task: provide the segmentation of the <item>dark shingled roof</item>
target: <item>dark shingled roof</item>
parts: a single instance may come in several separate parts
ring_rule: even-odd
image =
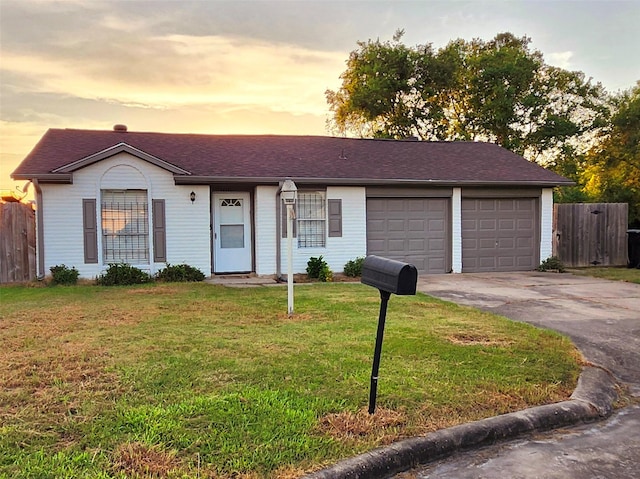
[[[31,179],[38,178],[42,181],[56,181],[57,176],[69,178],[77,161],[79,166],[87,164],[84,159],[119,145],[127,145],[180,169],[186,173],[174,173],[177,183],[202,183],[222,181],[270,182],[287,177],[297,180],[342,184],[421,184],[444,185],[466,184],[475,185],[527,185],[550,186],[568,184],[572,182],[495,144],[476,142],[435,142],[358,139],[312,136],[241,135],[210,135],[59,129],[50,129],[11,175],[16,179]]]

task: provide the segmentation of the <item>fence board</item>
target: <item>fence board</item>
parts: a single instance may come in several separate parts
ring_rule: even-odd
[[[0,283],[33,281],[36,277],[36,245],[35,222],[35,213],[30,205],[14,202],[0,203]]]
[[[554,235],[553,254],[559,258],[566,266],[575,267],[581,267],[598,265],[605,266],[626,266],[628,262],[627,227],[628,215],[628,205],[624,203],[582,203],[580,204],[555,204],[553,222]]]

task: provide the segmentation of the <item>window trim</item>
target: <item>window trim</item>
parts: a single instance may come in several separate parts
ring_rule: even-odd
[[[327,205],[326,190],[299,190],[295,208],[296,212],[297,248],[301,249],[320,248],[326,248],[327,240]],[[301,197],[307,195],[315,195],[320,197],[312,202],[321,206],[320,210],[322,214],[320,218],[305,218],[301,211]],[[314,229],[313,222],[318,225]],[[315,231],[311,234],[309,230]],[[321,232],[321,239],[319,231]]]
[[[124,263],[134,265],[150,265],[152,260],[151,253],[152,229],[150,223],[152,212],[150,212],[149,193],[147,189],[119,189],[111,188],[101,190],[100,207],[100,232],[102,243],[102,250],[101,254],[103,263]],[[123,202],[123,209],[109,215],[106,201],[107,195],[128,194],[144,196],[144,203],[135,202],[136,207],[129,209],[127,202]],[[135,221],[135,228],[142,228],[142,232],[138,231],[132,234],[117,234]],[[108,234],[109,229],[106,227],[111,220],[113,226],[120,226],[119,222],[124,222],[120,229]],[[131,241],[138,243],[126,246]],[[109,249],[109,244],[118,243]]]

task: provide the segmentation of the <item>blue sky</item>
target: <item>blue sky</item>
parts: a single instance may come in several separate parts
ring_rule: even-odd
[[[453,39],[478,37],[487,40],[504,31],[532,38],[532,47],[541,51],[547,63],[582,72],[611,91],[630,88],[640,79],[640,1],[427,1],[332,1],[302,0],[280,1],[198,1],[0,0],[0,189],[15,187],[8,175],[48,128],[110,129],[116,123],[128,124],[129,130],[206,133],[326,134],[327,108],[324,91],[338,88],[349,52],[368,39],[390,40],[397,28],[406,30],[402,41],[408,45],[431,43],[437,49]]]

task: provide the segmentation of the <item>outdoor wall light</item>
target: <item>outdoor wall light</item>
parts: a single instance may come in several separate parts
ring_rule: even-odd
[[[193,190],[190,194],[190,199],[192,203],[194,203],[196,198],[196,194]]]

